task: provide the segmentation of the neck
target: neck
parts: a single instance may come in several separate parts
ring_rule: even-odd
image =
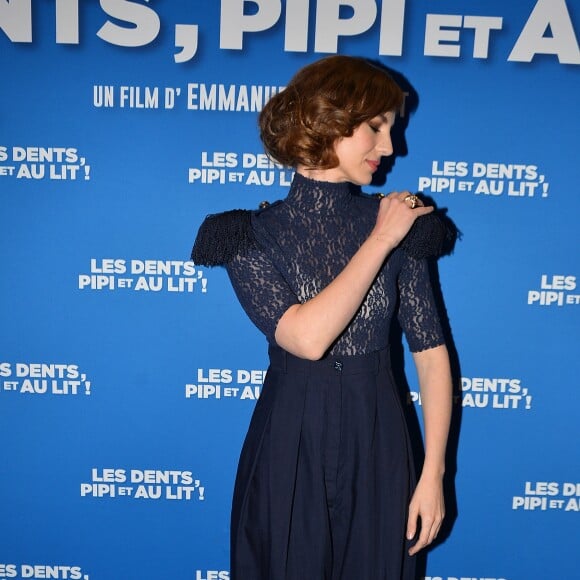
[[[291,206],[300,211],[320,211],[329,212],[342,211],[349,205],[351,196],[350,184],[346,182],[332,182],[316,180],[297,171],[286,200]]]
[[[297,173],[309,179],[329,183],[342,183],[346,181],[343,176],[338,174],[337,168],[326,169],[314,168],[309,168],[300,164],[296,169]]]

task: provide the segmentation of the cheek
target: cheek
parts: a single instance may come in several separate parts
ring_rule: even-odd
[[[347,162],[352,158],[355,153],[355,149],[352,143],[342,142],[335,147],[335,152],[341,164]]]
[[[367,152],[375,148],[377,139],[372,135],[365,135],[360,138],[358,142],[359,150],[363,152]]]

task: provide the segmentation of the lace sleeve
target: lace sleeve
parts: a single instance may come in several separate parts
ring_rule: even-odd
[[[248,316],[261,332],[265,334],[269,342],[275,343],[274,335],[279,320],[290,306],[299,303],[296,295],[292,292],[284,278],[260,249],[253,249],[241,255],[239,255],[227,264],[227,271],[233,287],[242,307]]]
[[[427,260],[407,257],[404,262],[399,278],[400,303],[398,317],[405,334],[411,352],[419,352],[445,343],[432,291],[427,264]]]

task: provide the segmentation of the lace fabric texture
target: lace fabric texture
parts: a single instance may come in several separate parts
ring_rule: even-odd
[[[368,236],[374,225],[378,208],[378,200],[352,192],[350,184],[313,181],[296,173],[287,198],[252,215],[252,226],[258,242],[257,247],[237,256],[226,267],[240,303],[252,321],[266,336],[269,342],[275,343],[274,335],[278,321],[291,305],[308,301],[328,285],[338,275]],[[411,351],[415,352],[441,345],[444,341],[432,293],[426,261],[409,257],[397,248],[387,259],[355,316],[330,349],[330,355],[359,355],[379,350],[388,345],[391,320],[397,314]]]

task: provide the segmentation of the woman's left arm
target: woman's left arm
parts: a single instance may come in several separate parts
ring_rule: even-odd
[[[452,407],[452,383],[448,352],[445,344],[413,354],[419,380],[424,427],[425,457],[422,472],[410,503],[407,528],[407,539],[411,540],[416,534],[420,523],[420,531],[418,539],[408,552],[413,555],[431,543],[439,532],[445,513],[443,490],[443,478],[445,470],[445,457]]]

